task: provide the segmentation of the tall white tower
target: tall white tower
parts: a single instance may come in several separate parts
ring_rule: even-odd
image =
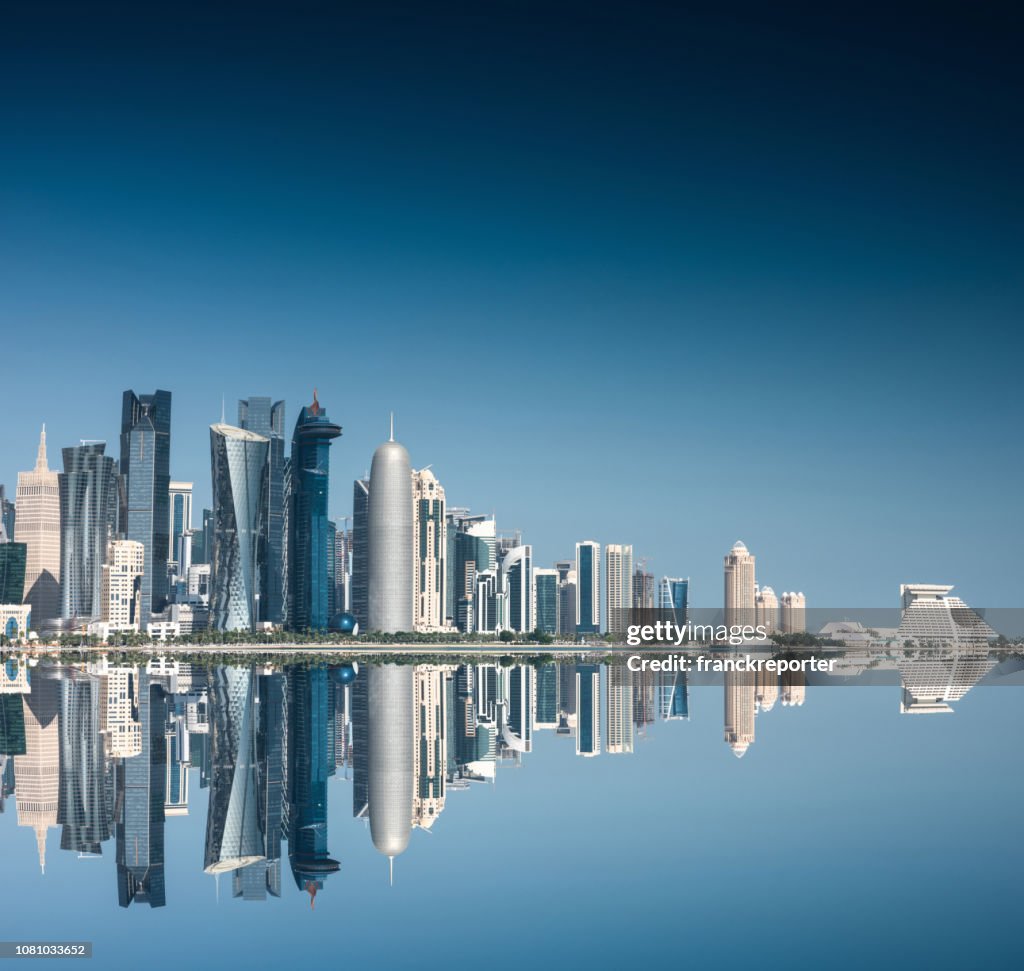
[[[414,564],[412,474],[408,451],[394,440],[392,423],[391,438],[377,448],[372,459],[368,505],[368,630],[388,633],[407,632],[414,630],[413,603],[413,568]]]
[[[753,625],[755,618],[755,556],[749,553],[744,543],[738,540],[724,559],[724,594],[725,624],[730,625]]]

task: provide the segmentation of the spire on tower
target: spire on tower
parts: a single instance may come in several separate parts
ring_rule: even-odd
[[[35,468],[35,472],[49,472],[48,466],[46,444],[46,439],[45,422],[41,431],[37,455],[37,460]]]
[[[390,424],[389,441],[394,442],[394,414],[393,410],[390,414]]]

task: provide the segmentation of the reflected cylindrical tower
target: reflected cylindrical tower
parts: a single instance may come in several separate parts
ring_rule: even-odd
[[[402,445],[392,440],[379,446],[372,459],[368,511],[368,630],[391,633],[413,630],[413,543],[411,466],[407,451]]]
[[[367,673],[369,730],[368,749],[368,790],[371,837],[377,851],[392,858],[406,850],[410,838],[413,806],[413,711],[414,703],[413,688],[414,670],[413,666],[373,665]]]

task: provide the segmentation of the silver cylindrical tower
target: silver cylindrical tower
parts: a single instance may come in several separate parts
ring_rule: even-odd
[[[392,440],[379,445],[372,459],[368,505],[368,611],[367,630],[393,633],[413,630],[413,543],[411,466],[408,453],[402,445]]]
[[[373,665],[367,670],[368,714],[368,793],[371,836],[375,849],[392,859],[407,848],[411,832],[413,797],[414,743],[413,730],[414,696],[413,686],[414,667],[406,665]]]

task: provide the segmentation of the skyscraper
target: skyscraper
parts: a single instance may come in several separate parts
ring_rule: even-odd
[[[368,541],[369,531],[368,521],[370,479],[359,479],[354,481],[353,490],[353,506],[351,587],[350,608],[355,617],[361,631],[367,630],[369,602],[368,587],[369,582],[368,567]]]
[[[633,569],[633,549],[631,545],[608,544],[606,548],[606,604],[607,630],[612,633],[624,633],[629,623],[629,615],[633,597],[632,579]]]
[[[779,602],[772,587],[765,586],[757,588],[755,596],[755,624],[764,626],[767,633],[774,633],[778,626]]]
[[[210,625],[219,630],[251,630],[257,621],[257,596],[260,592],[263,546],[261,533],[265,520],[269,440],[262,436],[224,424],[210,425],[213,498],[214,503],[210,616]]]
[[[0,483],[0,542],[5,542],[4,535],[7,541],[13,540],[16,526],[16,503],[8,499],[4,485]]]
[[[634,570],[632,582],[632,605],[634,609],[647,610],[654,609],[655,603],[654,576],[644,570],[642,565],[638,565]]]
[[[406,665],[370,665],[366,671],[368,702],[368,757],[367,762],[369,815],[371,838],[376,849],[392,861],[407,848],[411,832],[414,792],[414,690],[414,667]],[[408,466],[404,481],[410,481]]]
[[[585,541],[576,543],[576,567],[577,573],[576,596],[576,614],[577,618],[576,633],[581,634],[592,634],[600,631],[600,545],[593,541]]]
[[[192,530],[192,504],[193,482],[171,481],[169,485],[169,525],[170,543],[167,563],[174,565],[176,575],[185,575],[188,566],[181,562],[182,558],[181,543],[183,536]]]
[[[106,560],[102,568],[101,619],[113,630],[121,631],[130,630],[139,631],[141,627],[141,591],[145,557],[143,544],[129,540],[111,540],[108,545]]]
[[[312,405],[302,407],[293,432],[290,468],[290,487],[288,499],[288,563],[286,585],[288,624],[294,630],[324,630],[329,626],[333,579],[333,544],[329,542],[334,528],[328,516],[329,456],[331,441],[342,434],[341,427],[330,421],[314,390]]]
[[[99,618],[102,612],[102,570],[109,540],[117,533],[120,502],[119,477],[115,460],[104,454],[105,442],[88,442],[63,449],[64,472],[59,475],[61,522],[61,616],[66,619],[86,620]]]
[[[27,555],[27,544],[10,542],[0,543],[0,604],[22,604],[24,598]]]
[[[35,468],[32,472],[19,472],[16,495],[18,514],[15,520],[14,541],[26,544],[25,601],[31,606],[32,626],[37,629],[61,616],[61,508],[58,472],[48,470],[45,424],[41,432]]]
[[[553,635],[559,632],[559,575],[557,569],[534,568],[533,573],[533,602],[534,618],[531,624],[531,630],[536,630],[543,634]]]
[[[14,758],[18,825],[34,829],[41,872],[45,872],[45,862],[47,829],[58,825],[59,786],[60,780],[60,738],[58,720],[61,693],[59,680],[54,677],[46,677],[40,673],[33,678],[31,694],[23,696],[26,743],[26,754]]]
[[[266,532],[266,552],[264,560],[263,597],[261,604],[261,619],[276,624],[283,624],[285,611],[284,594],[285,558],[287,554],[287,537],[285,533],[285,464],[285,401],[272,402],[271,397],[252,397],[238,401],[238,427],[268,438],[268,506]]]
[[[576,754],[586,757],[598,756],[601,750],[600,729],[600,668],[593,664],[581,664],[576,666],[576,707],[577,720],[576,731]]]
[[[507,600],[506,628],[521,633],[531,631],[534,622],[532,592],[532,545],[517,545],[506,553],[502,560],[501,571],[502,590]]]
[[[781,611],[780,628],[781,632],[787,634],[806,632],[806,598],[802,592],[783,592],[781,599]]]
[[[724,676],[724,739],[738,759],[742,757],[755,739],[755,687],[756,675],[749,672],[726,672]]]
[[[368,630],[391,633],[413,630],[413,578],[412,477],[409,456],[405,448],[394,440],[392,427],[391,438],[377,448],[372,459],[368,511]]]
[[[120,443],[120,471],[124,479],[126,506],[126,521],[121,525],[126,538],[143,544],[146,555],[141,594],[143,626],[149,621],[151,614],[163,611],[168,599],[167,561],[175,558],[170,547],[170,476],[171,392],[158,390],[152,395],[138,395],[127,389],[123,395]]]
[[[725,624],[730,625],[753,625],[755,620],[755,558],[741,541],[737,541],[724,559],[724,594]]]
[[[634,698],[633,671],[625,664],[609,664],[606,669],[607,703],[607,732],[606,751],[610,754],[625,754],[632,753],[634,749],[633,731],[634,727]]]
[[[414,551],[415,560],[413,569],[414,625],[417,631],[436,631],[446,626],[446,590],[448,581],[447,542],[447,525],[445,491],[428,467],[412,473],[412,496]]]
[[[658,610],[669,611],[673,614],[673,622],[680,626],[686,624],[688,611],[688,589],[689,579],[668,577],[661,577],[658,588]]]

